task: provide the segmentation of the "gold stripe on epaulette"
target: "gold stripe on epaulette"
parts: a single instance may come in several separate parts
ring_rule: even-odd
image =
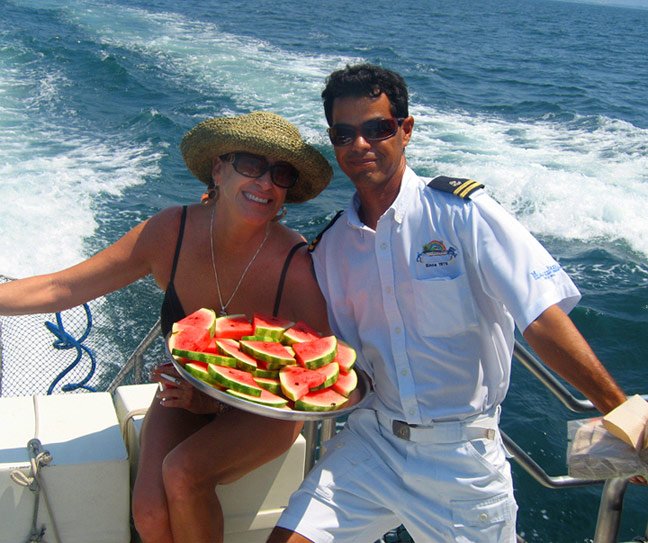
[[[462,198],[466,198],[472,191],[480,187],[481,185],[475,181],[468,179],[453,191],[453,195],[454,194]]]

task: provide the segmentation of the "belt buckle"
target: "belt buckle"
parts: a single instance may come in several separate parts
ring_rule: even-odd
[[[410,440],[410,428],[408,424],[402,421],[396,420],[392,420],[392,431],[394,435],[404,440]]]

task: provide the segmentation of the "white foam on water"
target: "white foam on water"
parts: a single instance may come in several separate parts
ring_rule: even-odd
[[[626,122],[607,118],[577,119],[570,123],[507,121],[498,118],[437,111],[416,103],[411,110],[416,120],[415,133],[408,150],[410,163],[425,169],[429,175],[447,175],[472,178],[484,183],[497,200],[513,213],[534,233],[570,240],[600,241],[602,245],[621,240],[638,253],[648,256],[648,149],[648,130],[636,127]]]
[[[301,55],[289,52],[257,38],[237,35],[225,32],[216,25],[205,21],[192,20],[176,13],[156,13],[133,7],[121,6],[107,17],[105,4],[94,8],[77,9],[68,5],[70,18],[98,41],[108,46],[124,48],[148,57],[154,65],[180,84],[201,90],[208,94],[222,93],[241,111],[264,109],[278,111],[305,130],[304,135],[312,141],[326,142],[325,120],[322,114],[320,95],[324,79],[332,71],[347,63],[359,62],[359,58],[324,55]],[[213,114],[227,114],[233,112],[223,111]],[[86,6],[94,5],[87,1]]]
[[[136,145],[129,141],[128,134],[95,134],[87,132],[73,115],[50,115],[48,105],[58,101],[60,86],[72,84],[50,66],[47,73],[26,63],[22,66],[10,58],[0,57],[0,185],[0,273],[10,277],[19,277],[56,270],[73,264],[88,256],[84,250],[84,239],[93,235],[97,225],[93,212],[93,202],[99,194],[119,195],[126,188],[144,182],[145,178],[158,172],[157,157],[146,145]]]

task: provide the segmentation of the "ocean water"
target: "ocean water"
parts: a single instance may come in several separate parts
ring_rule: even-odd
[[[538,0],[375,0],[370,4],[324,0],[261,0],[257,1],[83,0],[0,0],[0,275],[19,277],[54,270],[74,263],[111,243],[133,225],[168,205],[197,201],[203,188],[185,169],[177,146],[184,132],[205,117],[267,109],[288,117],[334,163],[319,97],[326,74],[348,63],[371,61],[397,70],[408,80],[416,132],[408,151],[409,162],[419,173],[465,176],[479,180],[546,245],[570,273],[585,296],[571,317],[627,393],[647,393],[648,299],[648,1],[628,0],[626,5]],[[565,474],[566,419],[577,418],[546,393],[524,369],[515,366],[511,390],[504,406],[502,427],[552,475]],[[593,537],[600,487],[548,491],[514,466],[519,512],[518,531],[530,542],[585,542]],[[161,296],[150,281],[144,279],[98,307],[114,332],[116,353],[128,354],[155,321]],[[309,237],[318,232],[351,195],[350,184],[336,167],[332,185],[311,203],[290,207],[287,222]],[[648,489],[632,487],[627,490],[620,537],[623,542],[643,533],[648,522]]]

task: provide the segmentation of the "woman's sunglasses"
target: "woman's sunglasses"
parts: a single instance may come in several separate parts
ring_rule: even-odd
[[[345,146],[350,144],[355,141],[359,133],[367,142],[379,141],[391,138],[397,133],[398,127],[402,125],[404,118],[389,118],[387,119],[376,119],[367,121],[363,123],[358,127],[346,124],[334,124],[328,130],[328,135],[333,146]]]
[[[284,162],[279,162],[271,165],[265,157],[243,152],[234,152],[220,156],[223,161],[232,163],[234,170],[238,173],[246,177],[253,178],[259,178],[269,171],[270,171],[272,183],[281,188],[288,189],[294,186],[298,180],[299,174],[297,170],[291,164]]]

